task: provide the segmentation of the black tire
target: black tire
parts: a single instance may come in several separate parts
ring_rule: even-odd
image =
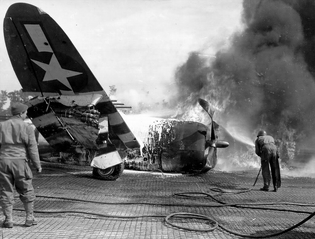
[[[124,169],[124,163],[122,163],[117,165],[116,165],[112,167],[105,169],[96,168],[94,167],[92,173],[94,177],[100,179],[104,180],[113,181],[119,178],[121,175]]]

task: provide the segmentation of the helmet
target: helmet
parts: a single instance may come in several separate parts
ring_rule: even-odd
[[[262,130],[260,130],[257,135],[257,137],[262,136],[263,136],[267,135],[266,131]]]

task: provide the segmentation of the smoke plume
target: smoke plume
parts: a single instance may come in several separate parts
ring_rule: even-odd
[[[173,99],[172,103],[180,106],[176,116],[184,116],[187,112],[186,105],[196,105],[197,98],[205,98],[217,109],[216,120],[226,128],[232,128],[237,132],[245,134],[254,140],[259,129],[263,129],[276,138],[282,153],[282,158],[286,160],[292,160],[310,148],[315,143],[314,122],[315,110],[312,105],[315,100],[315,44],[315,2],[311,0],[244,0],[242,17],[243,31],[234,33],[228,46],[217,51],[214,59],[205,57],[199,52],[192,52],[187,61],[177,69],[175,77],[178,90],[177,95]]]

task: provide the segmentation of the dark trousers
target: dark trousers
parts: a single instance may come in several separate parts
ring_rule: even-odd
[[[262,173],[264,184],[264,188],[269,188],[271,179],[271,175],[274,188],[279,188],[281,185],[281,180],[279,162],[279,157],[278,155],[276,146],[272,144],[263,145],[261,159]],[[270,175],[270,171],[271,169],[271,173]]]

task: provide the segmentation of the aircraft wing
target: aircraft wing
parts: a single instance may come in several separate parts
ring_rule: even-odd
[[[105,116],[109,117],[108,118],[108,122],[110,131],[111,132],[117,136],[124,144],[127,148],[140,148],[140,145],[135,136],[131,131],[129,127],[121,115],[111,101],[102,100],[96,105],[96,109],[100,112],[100,119]]]
[[[46,13],[36,7],[29,4],[18,3],[10,6],[5,16],[4,23],[4,35],[7,48],[10,59],[15,72],[23,88],[23,91],[32,95],[65,95],[82,94],[94,92],[98,92],[102,94],[106,94],[68,37],[58,24]]]
[[[136,139],[107,95],[71,41],[59,25],[46,13],[40,9],[32,5],[24,3],[15,3],[9,7],[5,16],[4,23],[4,36],[7,49],[13,68],[22,87],[24,92],[32,96],[51,97],[55,96],[54,100],[64,105],[69,106],[75,105],[86,106],[93,103],[102,115],[107,115],[113,131],[127,147],[141,147]]]

